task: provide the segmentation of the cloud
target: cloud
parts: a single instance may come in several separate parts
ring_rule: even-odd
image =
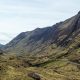
[[[0,32],[0,43],[5,44],[9,42],[13,37],[14,36],[15,37],[17,35],[9,33]]]

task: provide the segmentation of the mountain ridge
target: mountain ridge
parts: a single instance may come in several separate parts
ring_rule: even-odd
[[[72,41],[74,37],[75,39],[75,35],[77,35],[80,29],[79,24],[80,24],[79,20],[80,22],[80,12],[78,12],[78,14],[62,22],[57,23],[54,25],[49,27],[43,28],[38,28],[32,31],[25,32],[21,33],[15,38],[5,46],[5,50],[14,52],[15,53],[30,53],[32,52],[37,53],[41,51],[39,50],[38,52],[37,47],[39,49],[40,46],[40,49],[43,49],[43,46],[45,50],[45,46],[51,45],[52,44],[56,44],[58,46],[65,46],[69,44],[67,43],[71,41],[72,38]],[[16,47],[18,51],[19,49],[19,51],[20,52],[16,51]],[[37,51],[35,51],[36,49]]]

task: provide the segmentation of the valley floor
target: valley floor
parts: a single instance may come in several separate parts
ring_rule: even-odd
[[[14,57],[10,57],[0,56],[0,80],[80,80],[80,67],[79,67],[80,65],[76,63],[71,62],[66,59],[61,59],[49,62],[49,63],[42,64],[39,66],[29,66],[29,64],[24,60],[26,59],[21,59]]]

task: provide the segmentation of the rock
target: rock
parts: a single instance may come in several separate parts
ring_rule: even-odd
[[[41,80],[41,78],[38,73],[32,72],[27,75],[35,80]]]

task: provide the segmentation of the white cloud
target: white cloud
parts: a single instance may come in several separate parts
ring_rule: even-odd
[[[10,40],[16,36],[16,34],[8,33],[0,32],[0,42],[3,44],[5,44],[9,42],[10,41],[12,41]]]

